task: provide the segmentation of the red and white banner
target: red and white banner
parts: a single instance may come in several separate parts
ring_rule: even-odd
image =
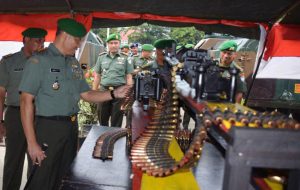
[[[292,25],[287,25],[276,24],[272,28],[268,36],[266,47],[260,66],[259,71],[256,78],[277,79],[300,79],[300,26]]]

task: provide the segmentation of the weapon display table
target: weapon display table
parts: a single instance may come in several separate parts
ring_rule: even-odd
[[[97,190],[117,190],[132,189],[130,174],[131,176],[131,165],[126,150],[126,139],[125,137],[118,140],[115,144],[114,148],[113,161],[104,161],[97,159],[93,159],[92,154],[96,141],[101,134],[106,131],[112,128],[94,125],[88,135],[76,157],[70,169],[62,182],[62,189],[65,190],[77,189],[84,190],[90,189]],[[221,190],[224,172],[224,159],[219,151],[214,146],[209,143],[205,143],[202,156],[199,162],[195,168],[193,168],[193,172],[201,190]]]

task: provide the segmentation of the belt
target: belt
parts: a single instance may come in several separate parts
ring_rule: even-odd
[[[20,106],[16,106],[8,105],[9,108],[18,109],[20,109]]]
[[[60,121],[66,121],[75,122],[77,118],[77,117],[76,115],[68,116],[40,116],[38,115],[35,117],[39,118],[51,120]]]
[[[120,86],[122,86],[121,85],[117,86],[104,86],[102,87],[108,90],[113,90],[119,87]]]

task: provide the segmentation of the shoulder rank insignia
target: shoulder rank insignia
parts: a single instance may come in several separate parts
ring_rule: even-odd
[[[12,56],[14,54],[7,54],[9,55],[4,55],[1,60],[0,63],[0,64],[6,59]]]
[[[102,52],[98,55],[101,56],[107,54],[107,52],[103,51],[105,52]]]

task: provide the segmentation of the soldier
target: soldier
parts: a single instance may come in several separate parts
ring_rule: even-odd
[[[105,52],[99,55],[97,62],[94,69],[96,73],[95,79],[93,83],[93,89],[96,90],[99,88],[99,82],[100,84],[100,91],[112,90],[120,86],[125,84],[132,85],[132,79],[133,65],[128,62],[128,58],[126,54],[119,52],[120,40],[121,39],[119,34],[111,34],[106,40],[108,47],[108,52]],[[108,120],[111,119],[111,126],[116,127],[121,127],[122,123],[123,117],[122,111],[120,109],[122,100],[113,100],[104,102],[98,104],[98,113],[99,123],[105,126],[109,126]]]
[[[33,163],[40,164],[35,173],[29,186],[29,189],[38,190],[49,190],[58,189],[64,174],[69,167],[77,152],[78,134],[77,119],[76,117],[79,110],[78,106],[78,102],[80,98],[90,102],[97,102],[110,100],[116,98],[123,98],[128,91],[128,87],[124,86],[114,90],[105,92],[91,91],[84,77],[79,63],[74,56],[76,50],[80,45],[82,39],[87,33],[85,28],[81,23],[69,18],[58,19],[58,27],[54,42],[50,44],[47,49],[32,57],[28,61],[19,88],[21,95],[20,101],[22,122],[28,146],[28,152]],[[48,143],[48,150],[44,153],[41,149],[41,143]],[[37,112],[34,120],[34,110]]]
[[[8,107],[6,112],[5,125],[7,133],[6,144],[6,150],[4,162],[3,183],[3,190],[19,190],[21,182],[26,149],[26,141],[21,122],[20,111],[20,106],[18,86],[19,86],[23,73],[25,67],[25,63],[32,54],[42,48],[44,43],[47,32],[46,30],[38,28],[28,28],[22,32],[24,46],[19,52],[5,56],[3,58],[0,65],[0,114],[1,122],[0,127],[4,128],[3,114],[5,95],[7,92],[6,103]]]
[[[138,43],[132,43],[130,46],[131,56],[130,54],[131,57],[136,56],[138,56],[138,45],[139,47]]]
[[[172,39],[159,39],[154,42],[154,46],[156,49],[156,58],[153,62],[152,64],[153,64],[152,68],[159,69],[159,70],[163,70],[166,65],[164,63],[164,50],[171,51],[172,51],[172,44],[175,43],[176,43],[176,41]]]
[[[131,60],[135,70],[135,72],[142,70],[148,69],[153,66],[152,65],[153,58],[151,56],[152,52],[154,48],[151,44],[146,44],[142,45],[142,52],[140,56],[136,56],[131,59],[133,60]]]
[[[223,78],[228,79],[229,79],[231,75],[230,74],[229,69],[235,67],[240,73],[237,77],[236,89],[235,98],[235,102],[237,103],[241,103],[243,96],[246,92],[247,90],[245,82],[242,81],[240,75],[244,74],[243,73],[243,69],[234,62],[234,58],[238,55],[236,54],[237,46],[236,42],[229,40],[222,43],[219,49],[221,51],[220,54],[220,60],[218,64],[219,66],[223,71],[222,74],[221,72]]]
[[[128,56],[129,54],[129,48],[128,44],[125,44],[120,47],[121,51],[122,52]]]

